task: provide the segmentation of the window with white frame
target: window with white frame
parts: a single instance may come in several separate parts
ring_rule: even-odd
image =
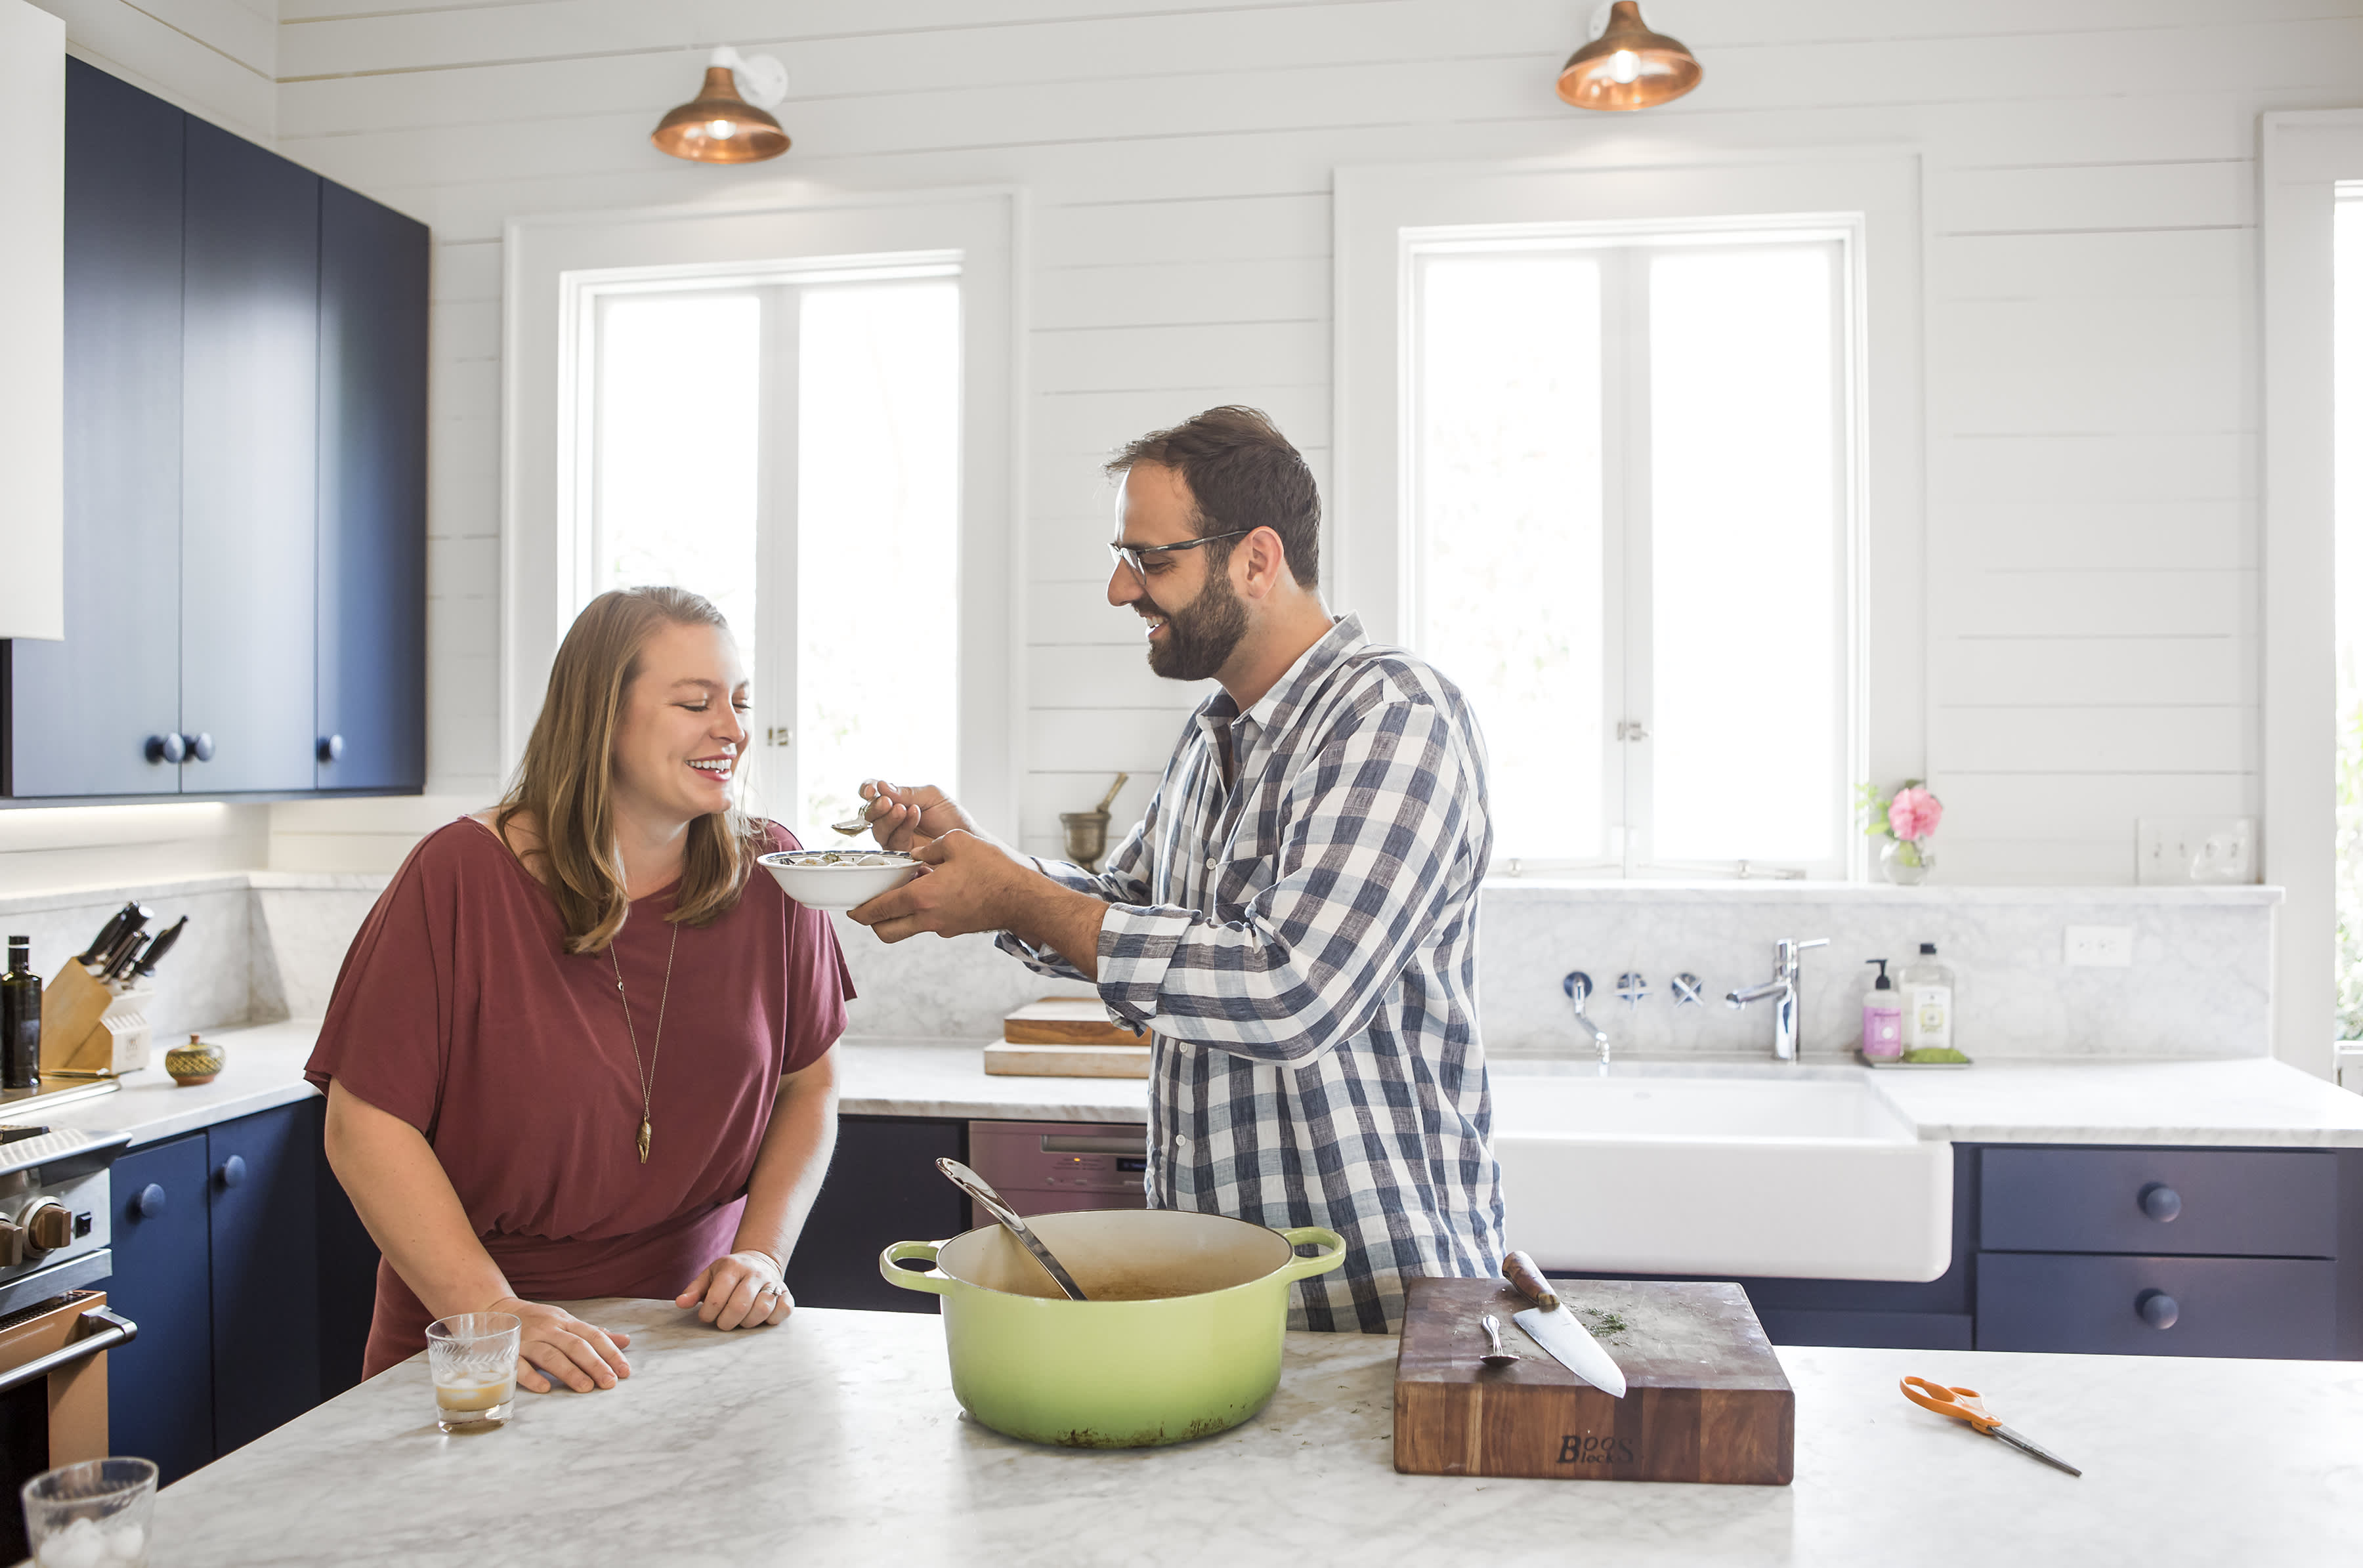
[[[1856,232],[1843,226],[1754,224],[1547,225],[1404,232],[1403,604],[1410,642],[1468,692],[1487,739],[1497,869],[1527,873],[1846,875],[1858,715],[1854,551],[1858,344],[1853,339]]]
[[[865,267],[682,277],[670,272],[608,276],[585,293],[578,355],[575,539],[588,559],[576,574],[583,596],[631,584],[674,584],[712,598],[731,622],[755,682],[757,731],[750,804],[806,832],[851,813],[860,779],[875,775],[959,786],[960,726],[956,679],[960,628],[956,595],[932,595],[926,614],[894,613],[883,636],[878,607],[948,580],[958,554],[961,450],[961,284],[956,262],[882,258]]]

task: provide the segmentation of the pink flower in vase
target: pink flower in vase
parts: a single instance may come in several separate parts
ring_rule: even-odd
[[[1939,799],[1924,787],[1908,787],[1899,791],[1891,803],[1888,813],[1888,823],[1892,833],[1897,840],[1917,842],[1932,836],[1941,823],[1944,809]]]

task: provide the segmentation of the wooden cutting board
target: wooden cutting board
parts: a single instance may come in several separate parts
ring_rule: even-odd
[[[1620,1400],[1594,1388],[1560,1365],[1513,1323],[1513,1315],[1532,1305],[1503,1281],[1421,1278],[1409,1281],[1394,1396],[1394,1464],[1399,1473],[1431,1474],[1786,1485],[1792,1479],[1794,1395],[1744,1293],[1736,1284],[1553,1280],[1566,1303],[1626,1373],[1629,1392]],[[1508,1368],[1489,1372],[1478,1360],[1487,1348],[1480,1319],[1489,1311],[1500,1319],[1504,1347],[1524,1358]]]
[[[1093,997],[1047,997],[1016,1008],[1004,1017],[1004,1041],[1013,1044],[1098,1045],[1108,1044],[1146,1048],[1146,1037],[1109,1022],[1104,1005]]]
[[[984,1046],[984,1072],[993,1075],[1147,1079],[1150,1074],[1150,1050],[1146,1044],[1105,1044],[1089,1045],[997,1043]]]

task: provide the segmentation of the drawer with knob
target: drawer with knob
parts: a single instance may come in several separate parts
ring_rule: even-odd
[[[2109,1354],[2146,1354],[2306,1359],[2332,1357],[2335,1352],[2336,1262],[2317,1260],[1982,1252],[1977,1259],[1975,1334],[1978,1350]]]
[[[1987,1251],[2138,1253],[2230,1257],[2323,1258],[2336,1256],[2337,1157],[2333,1151],[2183,1149],[2048,1149],[1998,1147],[1984,1150],[1980,1158],[1979,1244]]]

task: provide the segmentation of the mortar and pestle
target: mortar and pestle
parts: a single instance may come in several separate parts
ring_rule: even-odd
[[[1096,872],[1099,860],[1105,851],[1107,829],[1110,822],[1110,806],[1128,779],[1128,773],[1120,772],[1096,808],[1088,812],[1060,813],[1067,859],[1088,872]]]

